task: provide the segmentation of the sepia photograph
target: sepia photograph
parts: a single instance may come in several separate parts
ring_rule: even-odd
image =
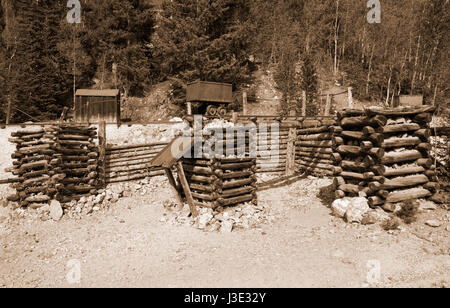
[[[151,296],[175,305],[272,305],[288,299],[298,300],[298,289],[450,288],[450,0],[0,0],[0,289],[146,288]]]

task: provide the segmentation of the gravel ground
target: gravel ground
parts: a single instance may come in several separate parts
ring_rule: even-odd
[[[449,212],[443,208],[421,213],[417,222],[390,233],[385,231],[378,225],[350,225],[331,215],[331,211],[318,197],[320,188],[330,184],[331,180],[307,178],[285,187],[266,190],[259,193],[260,203],[269,208],[274,221],[254,229],[233,231],[232,233],[204,232],[190,226],[174,225],[159,221],[165,211],[163,204],[172,199],[168,185],[163,178],[157,178],[165,182],[143,193],[124,198],[107,210],[94,213],[80,220],[65,218],[58,222],[42,221],[29,215],[0,222],[0,287],[276,287],[448,287],[450,282],[450,269]],[[431,219],[438,220],[443,224],[437,228],[428,227],[425,222]],[[74,275],[79,267],[80,276]]]

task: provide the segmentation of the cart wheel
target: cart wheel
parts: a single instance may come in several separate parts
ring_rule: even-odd
[[[227,111],[225,107],[219,107],[218,112],[219,117],[223,118],[227,115]]]
[[[218,112],[217,107],[213,106],[214,105],[210,105],[208,107],[207,106],[206,115],[211,116],[216,116]]]

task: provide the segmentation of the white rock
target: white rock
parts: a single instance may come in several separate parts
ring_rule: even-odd
[[[360,198],[352,198],[350,204],[350,205],[345,215],[347,222],[352,223],[352,222],[356,222],[360,223],[362,220],[364,215],[369,211],[370,207],[369,207],[367,199],[359,197]]]
[[[220,233],[231,233],[233,229],[234,223],[234,222],[230,220],[226,220],[221,223]]]
[[[206,226],[210,223],[213,218],[213,216],[211,214],[207,213],[206,214],[202,214],[202,215],[198,217],[198,228],[202,230],[206,228]]]
[[[434,202],[425,200],[419,200],[419,209],[420,211],[431,210],[436,210],[437,208],[436,204]]]
[[[426,220],[426,225],[431,226],[429,227],[437,228],[441,226],[442,224],[442,223],[436,220],[428,220],[427,222]]]
[[[63,210],[61,206],[60,202],[56,201],[57,200],[52,200],[50,204],[50,216],[54,221],[58,221],[62,218],[63,214]]]
[[[350,199],[346,198],[344,199],[338,199],[333,202],[331,208],[335,216],[342,218],[344,217],[349,207],[351,202]]]

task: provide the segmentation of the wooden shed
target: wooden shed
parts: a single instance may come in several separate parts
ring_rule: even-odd
[[[120,123],[120,93],[118,89],[97,90],[89,89],[80,89],[76,91],[75,110],[74,121],[81,123],[98,123],[102,121],[106,121],[106,123]]]

